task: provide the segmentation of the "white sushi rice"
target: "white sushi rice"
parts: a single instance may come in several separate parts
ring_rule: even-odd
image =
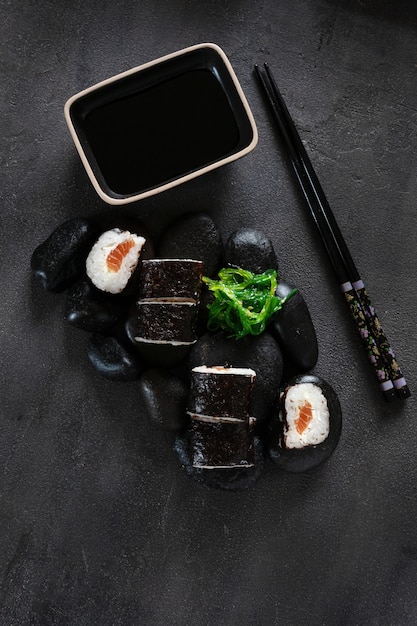
[[[117,228],[105,232],[101,235],[92,248],[86,260],[86,267],[87,275],[96,287],[100,290],[114,294],[120,293],[124,290],[138,263],[139,258],[146,239],[128,231],[123,231]],[[118,271],[111,271],[107,266],[107,259],[110,253],[119,245],[131,239],[134,243],[124,258]]]
[[[250,368],[229,367],[221,366],[207,366],[203,365],[201,366],[197,366],[192,369],[192,372],[207,374],[219,374],[230,375],[247,376],[251,378],[251,380],[255,380],[256,374],[254,370]]]
[[[330,425],[329,424],[330,419],[327,401],[320,387],[312,383],[302,383],[291,386],[286,394],[285,401],[285,410],[284,443],[286,448],[302,448],[317,445],[321,443],[328,437]],[[307,401],[312,406],[312,418],[303,432],[299,433],[296,426],[300,411]],[[280,418],[284,421],[281,413]]]

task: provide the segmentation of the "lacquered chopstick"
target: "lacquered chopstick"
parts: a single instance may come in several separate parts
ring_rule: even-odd
[[[353,318],[381,389],[387,402],[393,400],[397,394],[401,398],[408,397],[409,391],[406,382],[384,335],[378,319],[368,297],[364,286],[320,184],[289,113],[267,64],[265,64],[266,77],[263,76],[258,66],[254,67],[267,97],[288,152],[293,169],[329,256]]]
[[[265,70],[275,97],[280,107],[286,127],[311,183],[312,190],[319,200],[318,206],[324,217],[340,250],[346,266],[351,284],[357,295],[361,307],[367,319],[368,325],[384,361],[389,376],[399,397],[403,399],[409,397],[410,393],[407,383],[382,327],[371,301],[367,293],[365,285],[358,271],[323,190],[293,121],[278,88],[268,65],[264,64]]]

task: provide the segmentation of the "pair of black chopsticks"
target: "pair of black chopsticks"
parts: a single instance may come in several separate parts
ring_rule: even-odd
[[[261,85],[266,95],[292,165],[296,177],[331,261],[339,283],[380,387],[385,399],[389,402],[395,399],[405,399],[410,396],[410,390],[382,328],[379,320],[357,269],[315,172],[292,119],[269,68],[265,62],[263,73],[256,64],[255,70]]]

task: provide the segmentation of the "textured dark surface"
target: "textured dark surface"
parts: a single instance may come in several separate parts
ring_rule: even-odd
[[[8,626],[26,624],[271,625],[411,625],[417,623],[417,552],[416,309],[417,33],[415,0],[218,0],[68,1],[0,0],[1,91],[0,96],[1,289],[0,488],[0,623]],[[320,354],[314,373],[329,381],[339,396],[345,421],[339,446],[326,464],[307,474],[288,475],[267,462],[257,485],[245,492],[231,493],[208,488],[191,480],[179,469],[170,434],[157,431],[145,418],[137,382],[119,383],[100,378],[86,357],[87,335],[64,322],[65,296],[46,293],[30,277],[30,257],[34,249],[64,220],[75,216],[98,217],[112,213],[95,194],[80,163],[64,121],[63,106],[68,96],[102,79],[175,50],[204,41],[215,41],[228,54],[253,110],[260,134],[258,148],[244,159],[129,209],[139,214],[155,236],[177,215],[196,210],[207,212],[218,222],[224,240],[242,224],[264,230],[274,241],[283,278],[301,289],[316,325]],[[267,61],[272,68],[414,394],[403,405],[385,405],[379,392],[287,163],[276,143],[270,117],[253,75],[253,64]]]

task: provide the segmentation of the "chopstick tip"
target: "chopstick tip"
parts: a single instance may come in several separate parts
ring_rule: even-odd
[[[402,400],[405,400],[409,398],[411,396],[411,392],[408,386],[406,385],[397,390],[398,397]]]

